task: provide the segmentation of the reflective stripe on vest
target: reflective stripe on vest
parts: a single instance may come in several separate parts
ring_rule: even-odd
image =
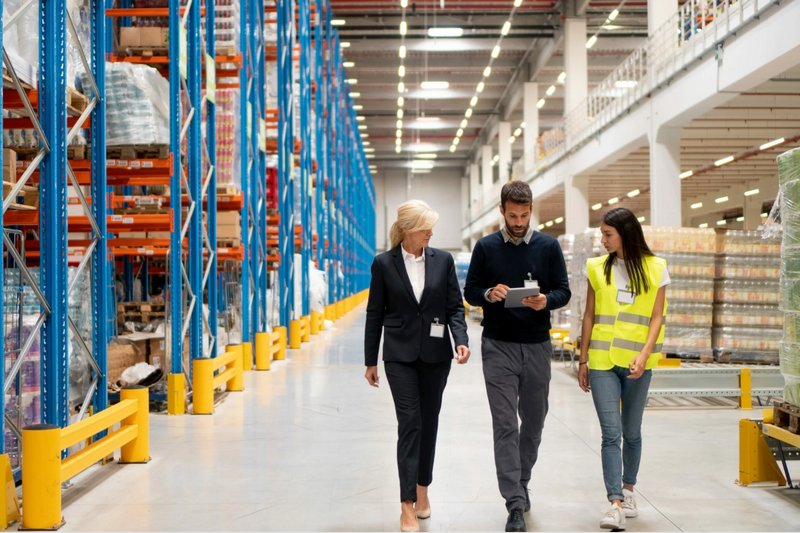
[[[619,338],[615,338],[613,341],[613,347],[632,351],[639,352],[645,348],[645,343],[636,342]],[[653,353],[660,353],[663,345],[659,343],[654,346]],[[596,341],[590,341],[590,350],[594,342]],[[609,348],[605,348],[610,350],[610,345]]]
[[[599,350],[606,351],[610,350],[612,343],[608,341],[590,340],[589,350]]]
[[[651,320],[651,316],[644,316],[625,312],[621,312],[617,315],[616,319],[621,322],[625,322],[645,326],[649,326]]]
[[[595,314],[595,324],[611,325],[612,327],[615,323],[617,318],[613,315],[603,315]]]

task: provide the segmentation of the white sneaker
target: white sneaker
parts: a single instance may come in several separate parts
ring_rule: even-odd
[[[622,505],[626,518],[638,517],[638,511],[634,493],[626,489],[623,489],[623,493],[624,499]]]
[[[600,529],[619,530],[624,530],[626,527],[626,519],[624,510],[618,504],[612,504],[610,508],[605,513],[600,522]]]

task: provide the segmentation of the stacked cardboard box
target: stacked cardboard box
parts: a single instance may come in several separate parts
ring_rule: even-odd
[[[218,247],[224,247],[237,248],[241,246],[241,240],[242,236],[241,229],[241,216],[239,212],[233,211],[227,212],[217,212],[217,235]]]

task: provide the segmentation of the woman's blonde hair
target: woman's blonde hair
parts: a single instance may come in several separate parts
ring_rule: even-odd
[[[398,217],[391,227],[389,233],[391,244],[390,250],[396,248],[404,238],[407,233],[432,229],[439,217],[438,213],[431,209],[424,201],[418,200],[411,200],[399,206],[397,210]]]

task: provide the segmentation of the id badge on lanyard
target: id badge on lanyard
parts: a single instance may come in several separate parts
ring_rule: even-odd
[[[529,271],[527,274],[528,275],[528,279],[524,280],[524,288],[534,288],[538,287],[538,280],[534,280],[532,279],[532,275]]]
[[[617,299],[616,301],[621,304],[634,304],[636,295],[633,291],[629,291],[620,289],[618,289]]]

